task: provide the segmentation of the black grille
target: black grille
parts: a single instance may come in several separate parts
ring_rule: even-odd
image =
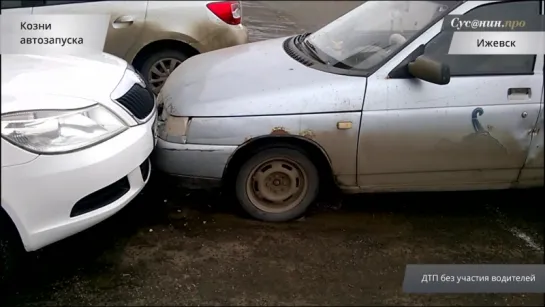
[[[78,201],[71,210],[70,217],[75,217],[98,209],[108,205],[112,203],[120,198],[127,193],[130,189],[130,184],[127,177],[123,177],[123,178],[116,182],[104,188],[92,193]]]
[[[121,97],[116,100],[138,119],[144,119],[151,114],[155,106],[155,101],[153,92],[147,88],[142,88],[139,84],[134,84],[128,92]]]
[[[148,177],[150,168],[149,160],[147,158],[140,166],[140,168],[143,180],[146,181]]]

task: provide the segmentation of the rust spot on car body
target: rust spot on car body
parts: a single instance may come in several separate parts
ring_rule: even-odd
[[[290,133],[283,127],[274,127],[271,132],[270,135],[290,135]]]
[[[313,139],[314,139],[316,135],[315,135],[313,131],[309,129],[308,129],[301,131],[299,135],[306,138]]]

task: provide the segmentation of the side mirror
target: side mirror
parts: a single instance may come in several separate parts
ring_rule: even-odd
[[[408,63],[407,67],[410,74],[416,78],[432,83],[440,85],[447,85],[450,81],[450,69],[448,65],[441,63],[427,57],[423,56],[419,56],[412,62]]]

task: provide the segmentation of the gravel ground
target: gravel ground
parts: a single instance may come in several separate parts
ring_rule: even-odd
[[[19,278],[0,297],[2,306],[15,305],[286,305],[350,305],[519,306],[544,306],[544,295],[509,295],[491,294],[469,295],[414,295],[403,293],[401,287],[406,264],[453,263],[543,263],[544,221],[545,209],[539,204],[537,190],[492,192],[446,193],[382,194],[336,197],[315,205],[306,217],[294,222],[282,224],[267,224],[245,218],[231,201],[219,194],[187,191],[177,188],[176,182],[153,173],[152,180],[141,195],[117,215],[94,228],[28,256]],[[326,2],[267,2],[253,1],[244,3],[245,22],[249,28],[252,41],[289,35],[303,31],[310,31],[341,15],[357,2],[340,1],[336,6]]]

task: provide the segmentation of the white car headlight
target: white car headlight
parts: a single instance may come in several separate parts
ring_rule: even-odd
[[[7,114],[1,116],[1,135],[10,142],[29,151],[40,154],[57,154],[75,151],[88,147],[113,137],[128,129],[128,125],[108,109],[100,105],[95,105],[84,109],[72,110],[49,110],[27,111]]]
[[[173,116],[166,113],[168,112],[163,112],[159,123],[158,130],[158,137],[168,142],[177,143],[181,144],[186,143],[186,135],[190,122],[190,117],[183,117]]]

